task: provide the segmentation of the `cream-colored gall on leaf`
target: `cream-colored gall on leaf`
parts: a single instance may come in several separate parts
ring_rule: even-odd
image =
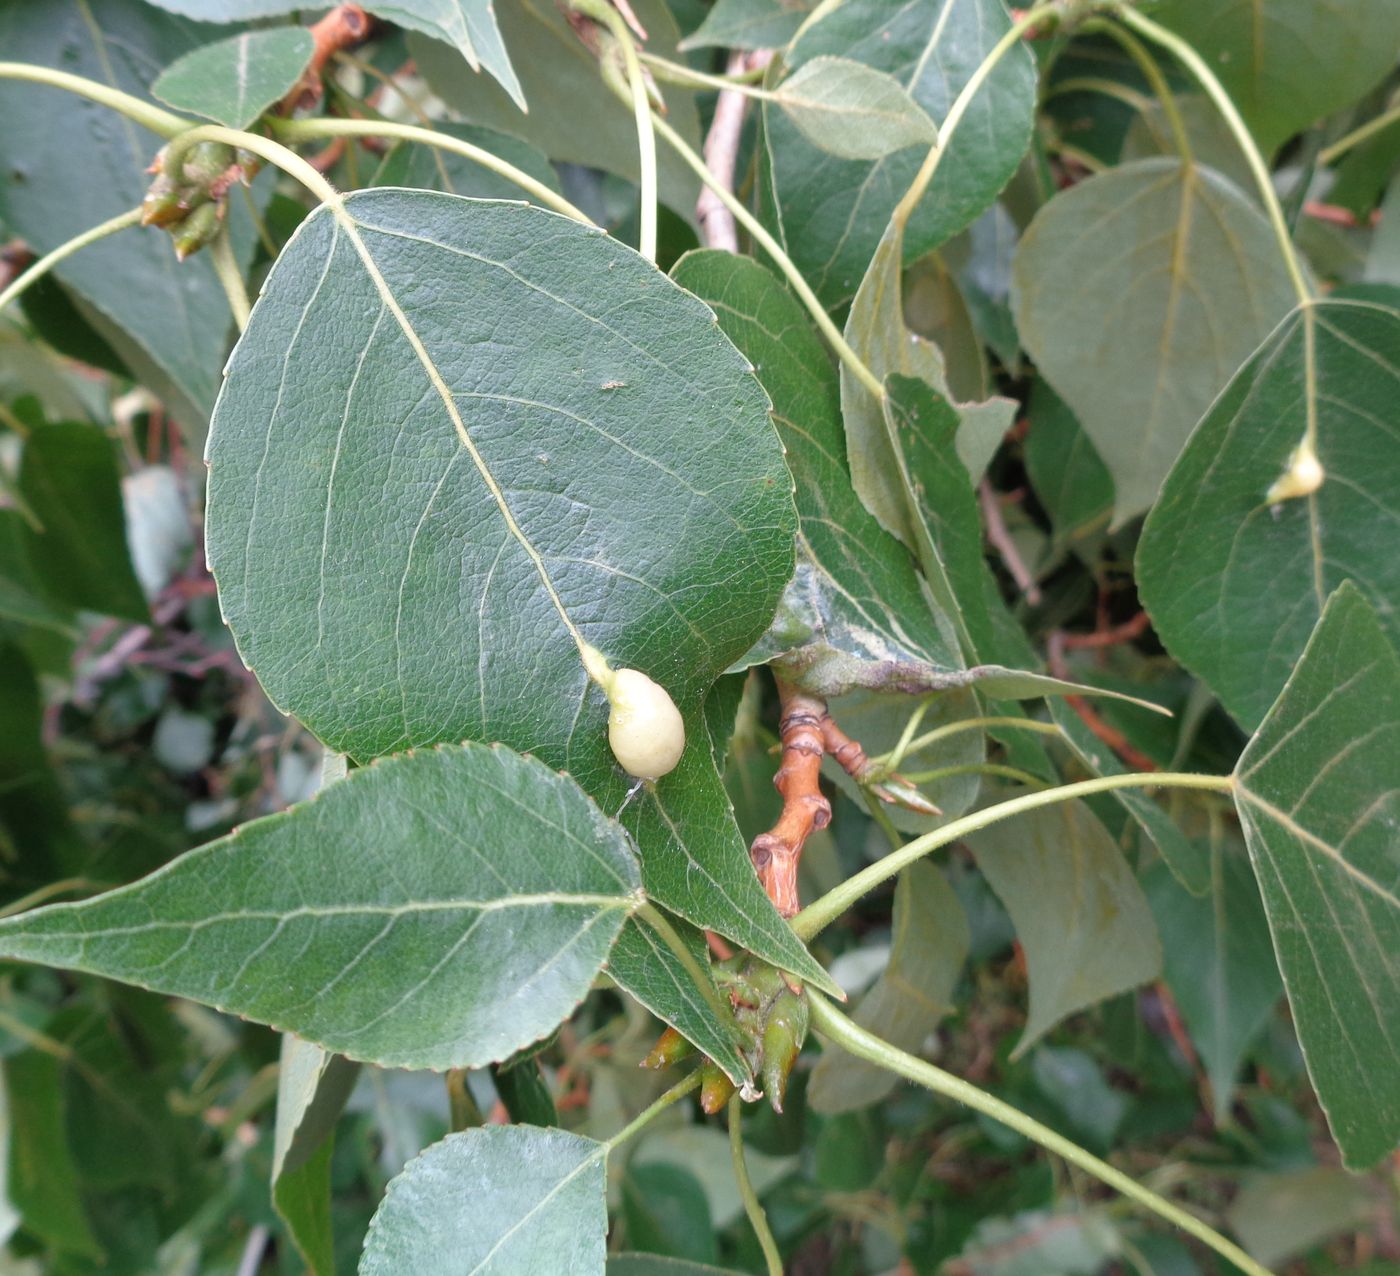
[[[609,717],[609,742],[616,759],[630,775],[653,781],[670,772],[678,763],[685,747],[685,727],[681,715],[667,691],[646,675],[635,669],[621,669],[612,674],[607,689],[612,708]]]

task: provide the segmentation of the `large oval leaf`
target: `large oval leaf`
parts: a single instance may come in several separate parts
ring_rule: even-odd
[[[449,1135],[413,1160],[391,1184],[370,1226],[359,1266],[360,1276],[405,1276],[413,1272],[446,1276],[602,1276],[605,1262],[607,1144],[556,1129],[509,1126],[484,1127]]]
[[[1277,247],[1261,214],[1229,183],[1205,169],[1173,159],[1135,161],[1080,183],[1052,199],[1034,219],[1015,255],[1014,282],[1018,331],[1039,367],[1081,423],[1112,475],[1116,493],[1115,520],[1118,524],[1149,507],[1196,421],[1242,362],[1292,305],[1295,298]]]
[[[208,550],[228,624],[271,697],[334,747],[364,759],[410,745],[467,737],[504,740],[585,775],[612,768],[605,740],[606,699],[589,684],[574,643],[580,634],[617,664],[640,667],[666,686],[683,709],[698,705],[713,680],[761,634],[792,568],[795,511],[763,391],[704,306],[604,234],[531,207],[391,189],[362,192],[310,216],[279,260],[232,360],[211,435]]]
[[[85,902],[38,909],[0,922],[0,955],[89,972],[216,1006],[305,1037],[335,1052],[387,1066],[441,1069],[497,1061],[548,1033],[586,994],[624,920],[640,903],[639,873],[626,836],[568,778],[504,749],[469,745],[406,755],[357,772],[292,811],[260,820],[186,855],[144,880]]]
[[[1400,896],[1397,892],[1397,825],[1400,821],[1400,657],[1361,591],[1348,581],[1332,595],[1292,676],[1237,764],[1235,796],[1308,1070],[1346,1166],[1367,1169],[1391,1153],[1400,1140]]]
[[[906,149],[873,163],[840,159],[815,147],[777,105],[764,108],[773,198],[786,249],[825,302],[832,306],[850,298],[858,287],[895,204],[907,190],[925,155],[921,149]],[[942,122],[954,99],[1010,24],[1002,0],[848,0],[803,31],[783,57],[794,72],[816,57],[831,56],[855,60],[894,77],[935,122]],[[1016,47],[1005,56],[982,87],[953,138],[936,179],[910,223],[904,247],[912,259],[932,249],[968,225],[990,205],[1016,169],[1030,141],[1035,98],[1036,70],[1029,50]]]
[[[1331,591],[1348,578],[1360,584],[1394,639],[1400,639],[1400,560],[1393,540],[1400,529],[1400,314],[1357,302],[1321,302],[1292,314],[1241,369],[1195,430],[1145,526],[1136,557],[1141,595],[1160,637],[1174,656],[1204,680],[1246,730],[1256,727],[1290,674]],[[1267,493],[1288,467],[1293,450],[1309,432],[1325,476],[1317,491],[1270,505]]]

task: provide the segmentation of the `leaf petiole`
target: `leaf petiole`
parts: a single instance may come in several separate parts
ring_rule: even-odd
[[[123,213],[67,241],[33,263],[6,288],[0,292],[0,313],[32,285],[44,277],[63,261],[83,248],[130,227],[140,224],[143,210],[139,207]]]
[[[1200,1240],[1249,1276],[1272,1276],[1268,1270],[1206,1223],[1022,1112],[967,1081],[892,1046],[869,1033],[834,1008],[819,992],[808,990],[812,1022],[819,1032],[847,1052],[988,1116],[1033,1141]]]
[[[15,62],[0,62],[0,79],[16,79],[63,89],[115,110],[162,137],[173,138],[191,127],[193,122],[114,88],[83,77],[48,67]]]

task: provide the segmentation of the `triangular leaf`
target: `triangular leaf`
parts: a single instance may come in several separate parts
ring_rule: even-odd
[[[244,129],[295,86],[311,59],[315,43],[309,31],[302,27],[286,27],[248,32],[190,52],[166,68],[151,87],[152,94],[174,109],[206,117],[232,128]]]
[[[405,755],[359,771],[285,814],[260,819],[175,861],[144,880],[84,902],[48,906],[0,922],[0,955],[97,974],[199,1001],[293,1032],[336,1052],[390,1066],[441,1069],[497,1061],[550,1031],[585,995],[624,920],[641,902],[639,874],[627,837],[567,778],[505,749],[468,745]]]
[[[1332,595],[1291,679],[1238,761],[1235,794],[1309,1073],[1347,1166],[1364,1169],[1388,1155],[1400,1140],[1400,915],[1395,828],[1400,816],[1400,658],[1382,628],[1375,612],[1355,586],[1346,583]]]

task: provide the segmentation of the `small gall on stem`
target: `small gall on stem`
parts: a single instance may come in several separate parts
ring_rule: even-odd
[[[669,773],[679,762],[685,747],[685,728],[683,719],[668,692],[644,673],[634,669],[613,670],[603,655],[588,644],[581,644],[580,651],[587,673],[604,691],[611,705],[608,723],[609,743],[618,762],[631,776],[646,781],[654,781]]]

